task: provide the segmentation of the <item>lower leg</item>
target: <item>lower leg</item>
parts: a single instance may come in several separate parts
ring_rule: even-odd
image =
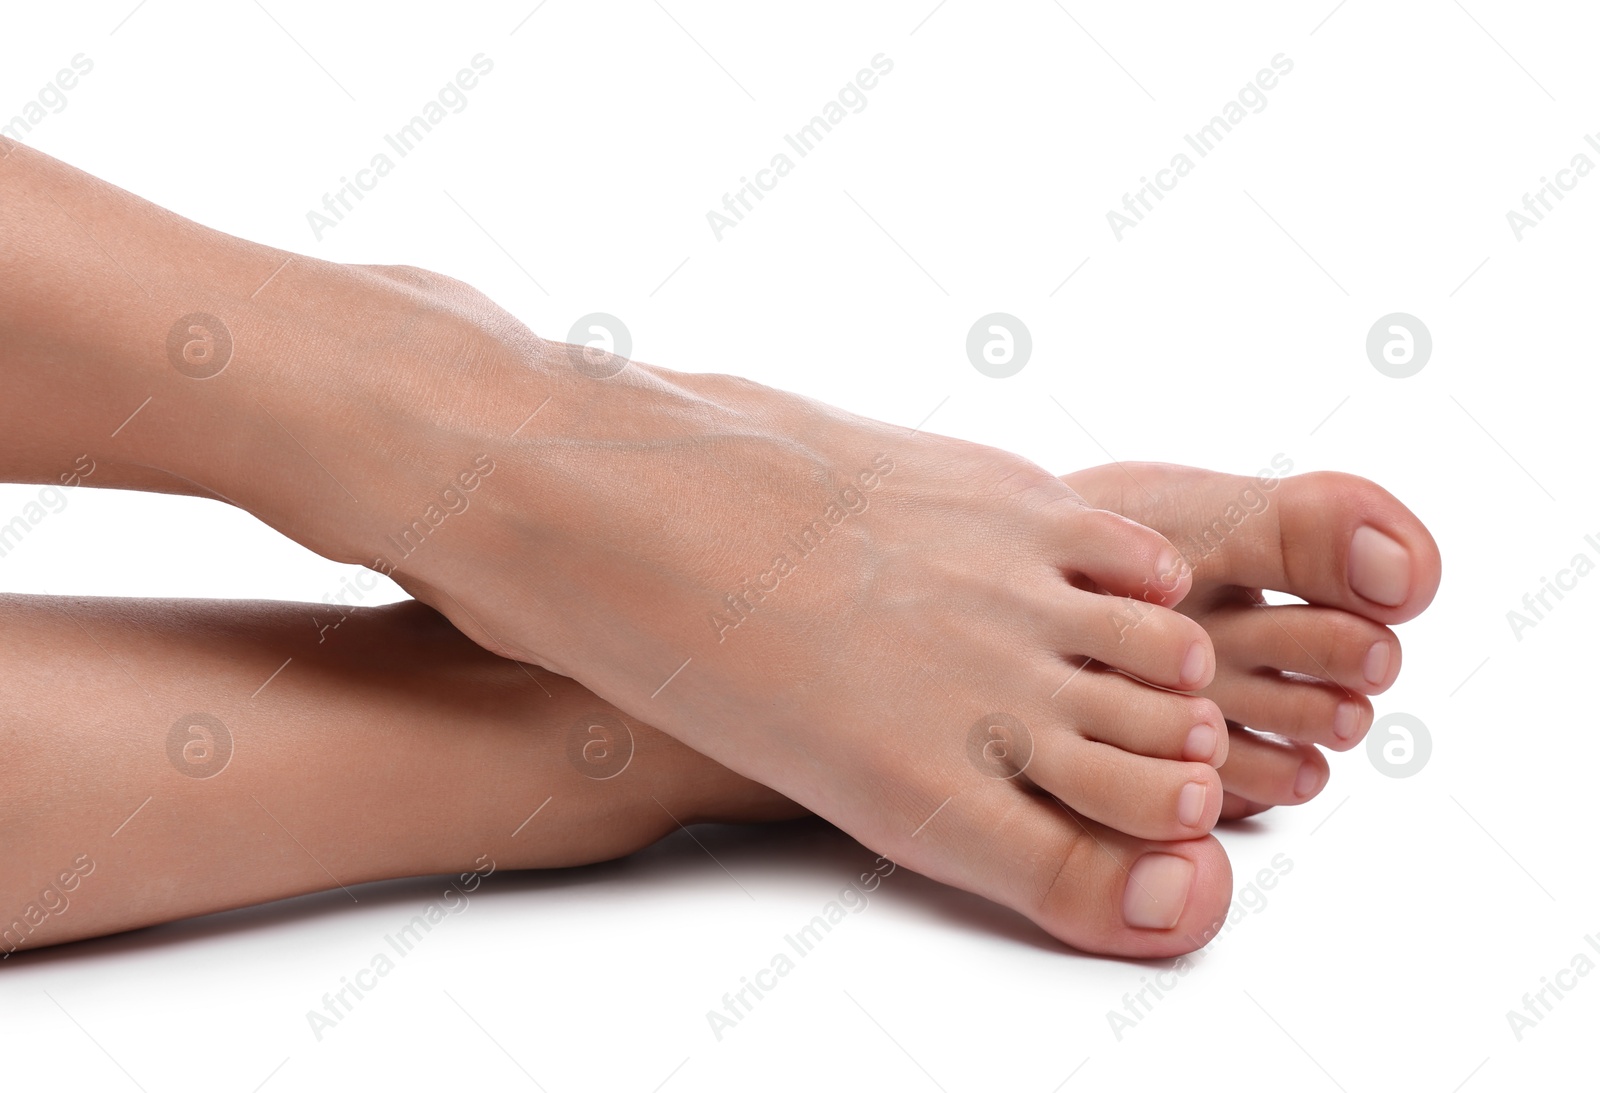
[[[566,866],[609,859],[646,846],[684,823],[773,819],[803,814],[798,807],[617,711],[568,679],[484,653],[430,609],[414,603],[351,611],[334,628],[324,605],[5,597],[0,602],[7,642],[0,655],[9,701],[0,725],[0,838],[7,860],[0,882],[0,954],[366,881],[478,869]]]

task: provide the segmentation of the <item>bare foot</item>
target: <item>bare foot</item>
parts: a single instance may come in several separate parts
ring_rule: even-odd
[[[178,471],[332,557],[379,566],[489,649],[572,677],[619,708],[810,809],[898,863],[1016,908],[1063,941],[1092,951],[1155,957],[1192,950],[1228,903],[1232,873],[1210,831],[1221,811],[1227,728],[1212,701],[1183,693],[1211,683],[1214,657],[1203,627],[1171,609],[1190,588],[1176,552],[1159,534],[1088,504],[1042,468],[1000,451],[868,420],[729,376],[680,374],[541,340],[470,288],[422,271],[292,267],[283,291],[363,321],[358,339],[332,321],[291,342],[277,328],[230,320],[237,343],[261,340],[256,357],[291,373],[263,389],[274,419],[243,405],[232,478],[210,464]],[[210,395],[229,399],[226,371]]]
[[[1318,794],[1328,781],[1328,763],[1316,745],[1342,752],[1357,745],[1373,723],[1373,707],[1368,698],[1391,687],[1401,667],[1401,644],[1389,626],[1413,618],[1430,604],[1441,578],[1441,561],[1435,541],[1416,517],[1390,494],[1364,478],[1322,471],[1281,479],[1240,477],[1167,464],[1133,463],[1092,468],[1062,477],[1087,500],[1159,530],[1183,551],[1194,570],[1194,588],[1178,609],[1201,623],[1212,637],[1218,665],[1214,681],[1201,692],[1216,701],[1230,722],[1229,752],[1220,772],[1226,795],[1222,817],[1237,818],[1279,804],[1299,804]],[[1307,601],[1304,605],[1264,606],[1263,588],[1285,592]]]
[[[417,270],[346,267],[256,246],[179,219],[21,147],[5,161],[8,263],[28,266],[1,315],[8,397],[0,460],[28,481],[51,482],[91,442],[102,459],[93,484],[154,486],[228,499],[328,557],[383,568],[488,648],[575,678],[612,704],[832,820],[881,854],[1019,909],[1061,939],[1094,951],[1153,957],[1191,950],[1228,902],[1231,876],[1220,846],[1207,835],[1220,812],[1227,731],[1215,703],[1178,692],[1210,685],[1214,658],[1203,627],[1170,609],[1189,589],[1174,549],[1157,533],[1089,505],[1043,469],[1003,452],[877,423],[730,377],[681,375],[543,340],[467,285]]]

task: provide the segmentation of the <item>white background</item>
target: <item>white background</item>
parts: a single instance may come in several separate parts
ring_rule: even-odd
[[[428,879],[320,896],[13,959],[0,972],[5,1084],[161,1090],[408,1088],[445,1083],[543,1089],[1008,1089],[1236,1088],[1478,1090],[1590,1085],[1600,975],[1588,977],[1519,1043],[1505,1016],[1600,933],[1600,884],[1594,875],[1596,578],[1517,640],[1505,615],[1600,533],[1594,483],[1594,260],[1600,177],[1587,177],[1518,242],[1505,216],[1600,131],[1594,14],[1580,6],[1506,3],[1140,5],[1038,0],[749,5],[692,0],[355,6],[289,0],[125,3],[7,5],[0,42],[0,118],[20,109],[78,52],[95,67],[26,141],[206,225],[328,259],[428,266],[473,282],[544,335],[564,339],[577,316],[604,310],[627,322],[635,357],[681,369],[736,372],[901,423],[1007,446],[1059,471],[1115,459],[1163,459],[1252,474],[1283,452],[1298,470],[1338,468],[1377,478],[1429,523],[1445,554],[1445,580],[1432,611],[1404,629],[1406,672],[1377,708],[1422,718],[1434,753],[1415,777],[1384,777],[1361,749],[1339,757],[1321,798],[1221,832],[1241,881],[1280,852],[1294,863],[1263,909],[1245,915],[1138,1026],[1116,1037],[1105,1015],[1161,967],[1068,953],[1009,913],[899,871],[719,1043],[705,1018],[872,858],[823,826],[697,832],[716,862],[683,834],[618,865],[497,878],[319,1043],[304,1016],[443,886]],[[6,591],[320,599],[344,573],[221,505],[81,489],[0,565]],[[479,52],[495,65],[455,113],[320,242],[305,215]],[[1105,216],[1280,52],[1294,70],[1138,227],[1116,241]],[[880,52],[894,71],[720,243],[705,216]],[[995,310],[1019,316],[1033,333],[1033,359],[1012,379],[980,376],[964,355],[968,327]],[[1435,352],[1415,378],[1381,376],[1363,349],[1375,319],[1401,310],[1427,323]],[[21,509],[38,487],[3,487],[0,517]]]

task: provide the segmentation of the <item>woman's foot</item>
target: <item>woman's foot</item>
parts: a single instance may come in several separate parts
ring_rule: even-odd
[[[540,340],[469,287],[428,273],[294,263],[256,301],[210,298],[203,305],[230,327],[239,364],[206,381],[209,410],[233,423],[225,462],[183,454],[173,470],[336,559],[378,566],[488,649],[571,676],[620,709],[810,809],[896,862],[1016,908],[1062,940],[1091,951],[1154,957],[1187,951],[1228,903],[1231,872],[1209,832],[1220,812],[1227,727],[1211,701],[1182,693],[1210,683],[1213,653],[1202,626],[1174,611],[1190,580],[1161,535],[1085,503],[1047,471],[1005,452],[878,423],[729,376],[679,374]],[[183,409],[156,400],[150,429]]]
[[[1139,957],[1187,952],[1228,904],[1232,877],[1219,845],[1206,834],[1220,813],[1227,732],[1215,703],[1180,693],[1210,686],[1215,661],[1203,627],[1173,610],[1190,585],[1160,534],[1091,506],[1040,468],[1002,452],[880,424],[729,377],[679,375],[543,340],[468,286],[423,271],[341,267],[224,237],[20,147],[5,161],[14,263],[29,267],[4,316],[12,407],[2,445],[12,471],[49,482],[92,442],[99,485],[154,485],[228,499],[329,557],[381,567],[488,648],[573,676],[627,713],[811,808],[888,857],[1011,906],[1079,948]]]
[[[1287,478],[1249,478],[1166,464],[1136,463],[1096,467],[1062,477],[1092,504],[1111,509],[1163,533],[1182,551],[1194,570],[1194,586],[1178,610],[1205,626],[1218,656],[1215,680],[1200,693],[1216,701],[1229,721],[1229,751],[1220,773],[1226,794],[1222,817],[1237,818],[1279,804],[1298,804],[1319,793],[1328,780],[1328,763],[1315,744],[1340,752],[1358,745],[1374,720],[1370,696],[1386,691],[1401,670],[1400,642],[1389,626],[1413,618],[1429,605],[1440,582],[1441,562],[1436,543],[1421,522],[1393,496],[1364,478],[1321,471]],[[1262,589],[1285,592],[1307,601],[1304,605],[1264,606]]]

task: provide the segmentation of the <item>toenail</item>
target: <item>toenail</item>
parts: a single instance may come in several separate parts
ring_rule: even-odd
[[[1187,736],[1182,752],[1182,757],[1186,760],[1196,762],[1208,762],[1215,756],[1219,742],[1219,735],[1216,729],[1209,725],[1198,725],[1191,729]]]
[[[1335,737],[1341,741],[1349,741],[1359,729],[1360,713],[1359,708],[1352,702],[1345,701],[1340,703],[1336,710],[1333,720],[1333,730]]]
[[[1185,687],[1196,688],[1202,685],[1206,675],[1208,656],[1205,643],[1196,640],[1188,649],[1181,668],[1181,681]]]
[[[1124,894],[1123,911],[1125,923],[1135,928],[1164,930],[1173,928],[1181,918],[1193,881],[1196,867],[1188,859],[1165,853],[1149,853],[1132,866]]]
[[[1390,650],[1387,642],[1378,642],[1371,647],[1366,655],[1363,665],[1363,673],[1367,683],[1375,687],[1381,686],[1387,679],[1390,659]]]
[[[1200,825],[1204,815],[1207,792],[1204,784],[1191,782],[1185,785],[1180,792],[1178,799],[1177,814],[1180,823],[1185,826],[1196,827]]]
[[[1385,606],[1396,607],[1404,603],[1410,591],[1411,575],[1410,558],[1405,548],[1394,539],[1372,527],[1362,525],[1352,537],[1348,566],[1348,579],[1352,589],[1366,599]]]
[[[1315,794],[1321,781],[1321,773],[1314,763],[1307,762],[1302,765],[1297,775],[1293,789],[1294,795],[1298,798],[1303,800],[1309,798]]]

